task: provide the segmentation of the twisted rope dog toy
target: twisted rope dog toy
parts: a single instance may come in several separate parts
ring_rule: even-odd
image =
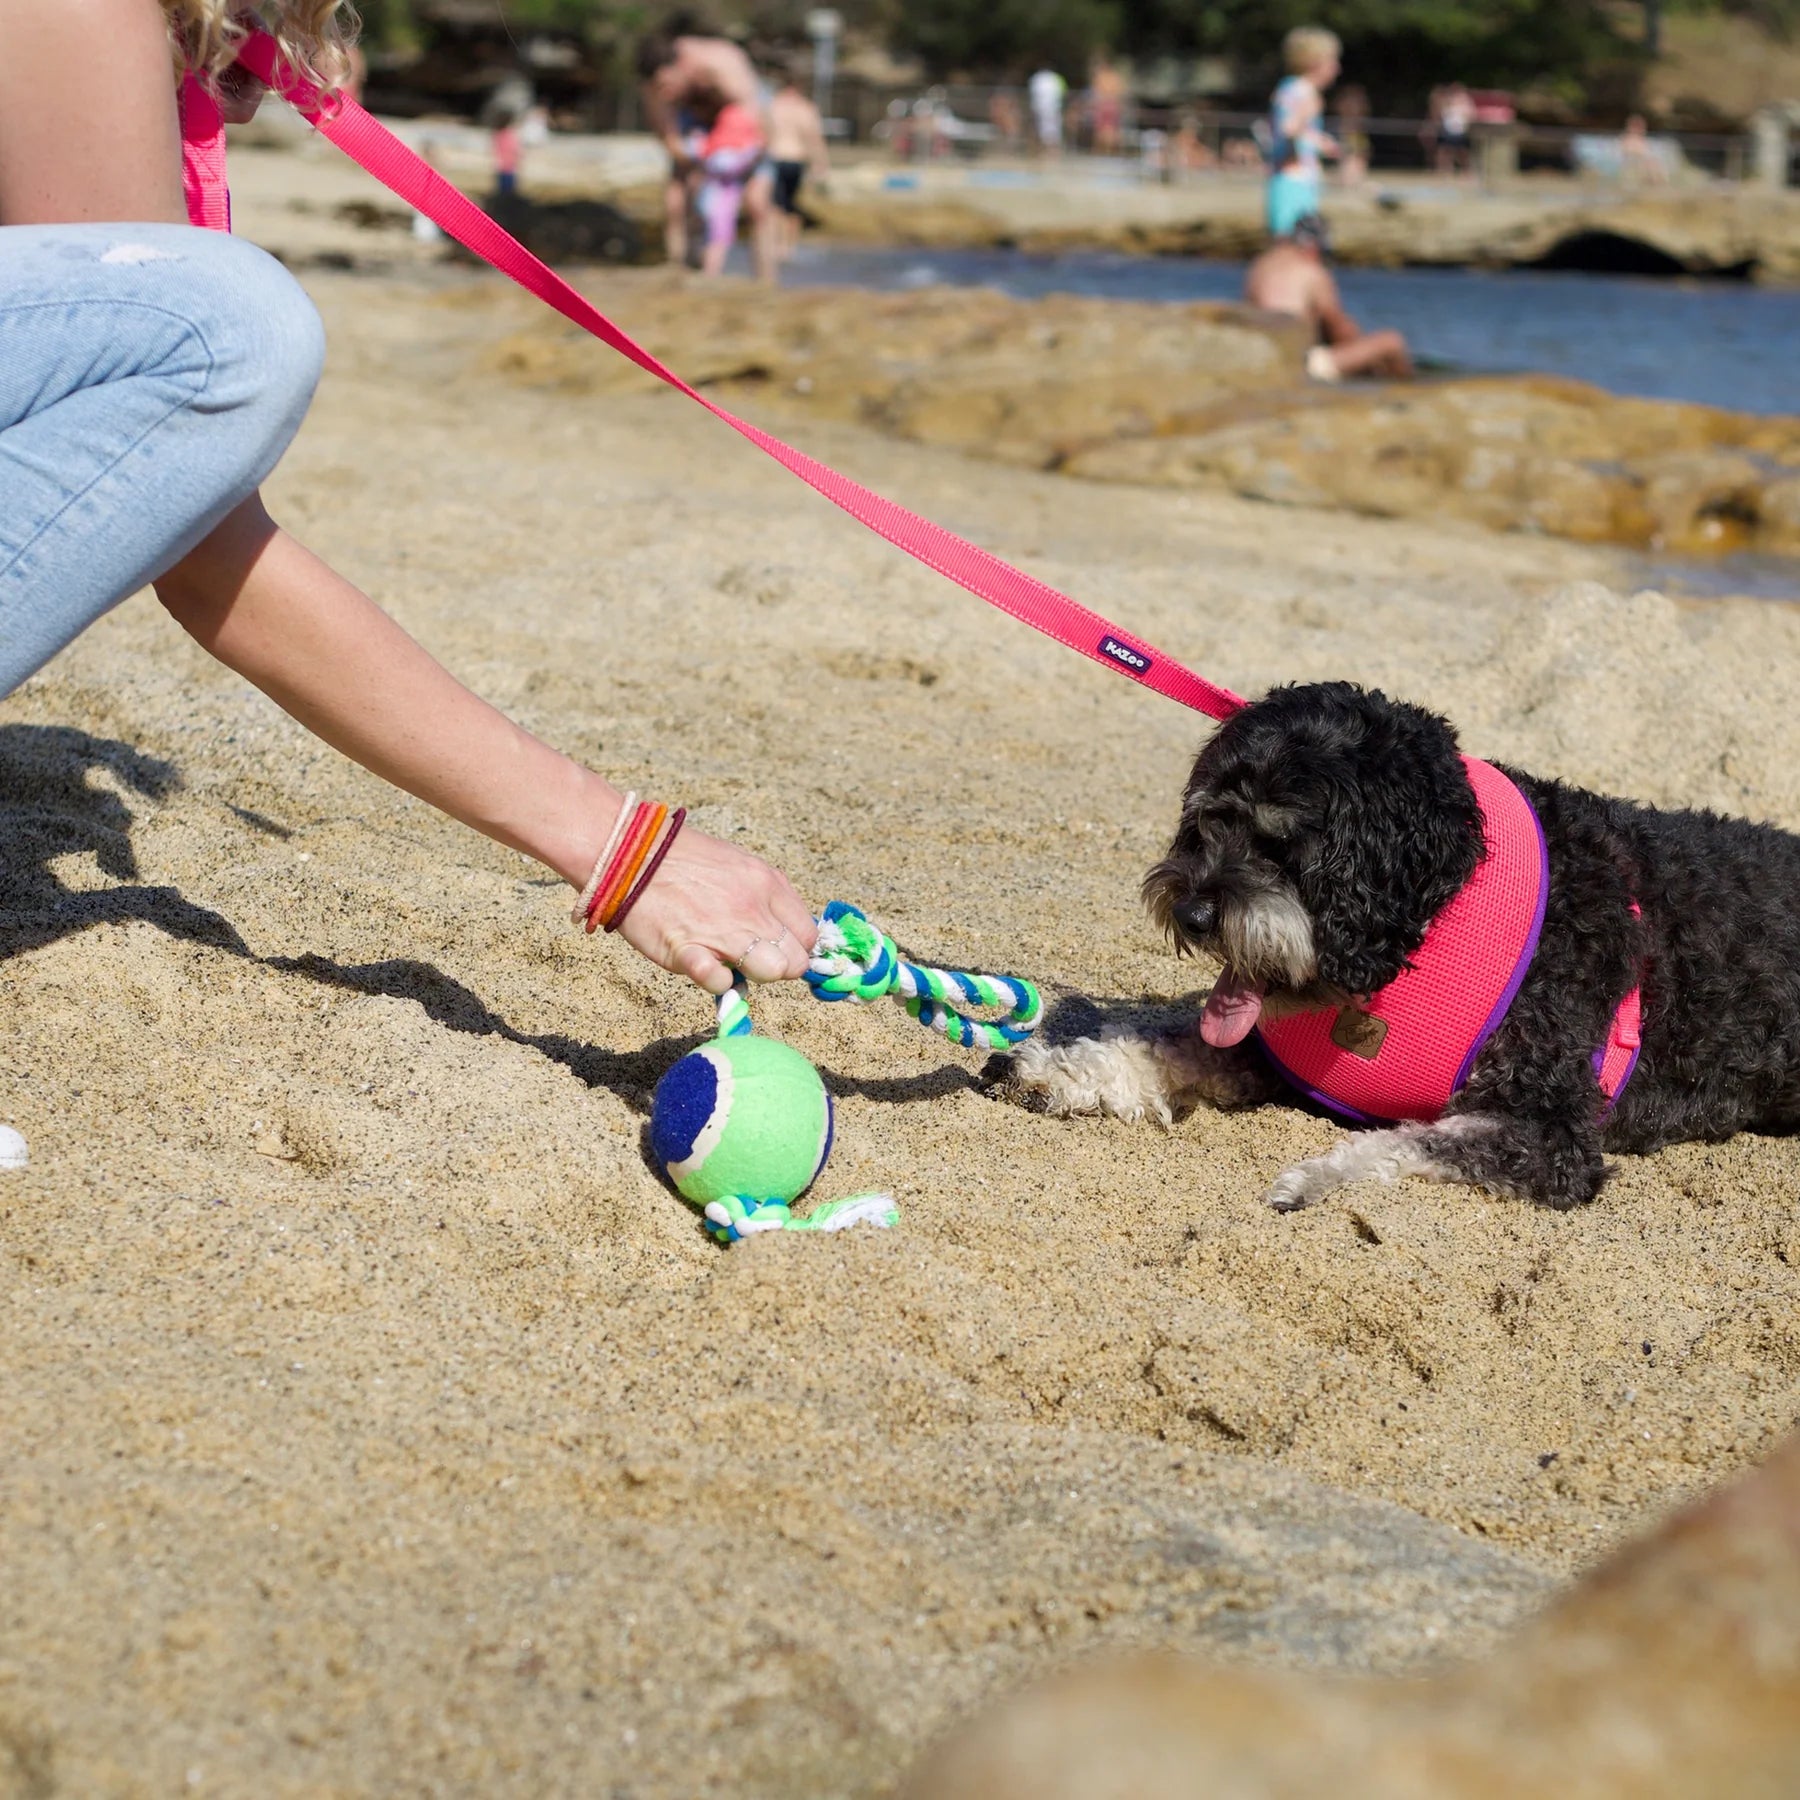
[[[660,1081],[653,1103],[650,1133],[653,1153],[683,1196],[702,1208],[708,1231],[724,1244],[770,1230],[836,1231],[862,1222],[891,1227],[899,1218],[892,1196],[877,1192],[819,1204],[804,1218],[794,1218],[791,1206],[823,1172],[835,1133],[833,1103],[815,1067],[788,1044],[754,1036],[745,984],[741,974],[719,999],[716,1039],[680,1060]],[[909,964],[859,909],[834,901],[819,920],[818,942],[805,979],[819,1000],[872,1002],[890,995],[921,1023],[966,1048],[1004,1049],[1029,1037],[1041,1018],[1042,1000],[1031,982]],[[953,1001],[1004,1011],[997,1020],[975,1020]]]
[[[1042,1001],[1033,983],[1007,976],[991,976],[919,966],[902,960],[892,939],[879,932],[858,908],[833,900],[820,918],[817,944],[805,979],[816,997],[827,1002],[851,999],[867,1003],[892,994],[917,1021],[963,1047],[1003,1050],[1030,1037],[1041,1019]],[[1005,1009],[1003,1017],[994,1021],[975,1020],[952,1004],[955,999],[976,1007]]]

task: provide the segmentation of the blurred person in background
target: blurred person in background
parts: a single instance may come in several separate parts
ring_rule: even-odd
[[[1095,60],[1091,71],[1089,96],[1094,148],[1100,155],[1116,155],[1121,145],[1128,85],[1123,73],[1103,51]]]
[[[1619,140],[1620,166],[1621,176],[1627,183],[1644,182],[1654,186],[1666,185],[1670,176],[1658,145],[1649,136],[1646,118],[1641,114],[1633,114],[1627,120]]]
[[[1337,285],[1326,263],[1328,240],[1323,220],[1314,214],[1297,221],[1293,231],[1254,259],[1245,272],[1244,300],[1254,308],[1306,321],[1314,337],[1305,359],[1306,374],[1318,381],[1331,382],[1358,375],[1406,379],[1414,372],[1411,356],[1403,335],[1394,329],[1364,332],[1344,309]]]
[[[1028,81],[1028,100],[1033,119],[1037,143],[1041,153],[1051,157],[1061,157],[1064,138],[1064,112],[1068,86],[1063,76],[1053,68],[1046,66],[1035,72]]]
[[[822,117],[816,104],[799,88],[791,63],[782,63],[772,71],[780,82],[769,103],[768,153],[773,166],[773,198],[776,211],[775,251],[778,263],[786,261],[799,246],[803,220],[798,197],[809,172],[821,187],[829,175],[829,158]]]
[[[1434,168],[1441,174],[1466,174],[1472,171],[1472,136],[1475,119],[1475,102],[1468,88],[1458,81],[1433,90],[1431,123]]]
[[[996,88],[990,96],[987,110],[989,122],[994,129],[1002,147],[1008,150],[1016,150],[1023,138],[1023,120],[1018,95],[1011,84]]]
[[[1358,187],[1366,178],[1370,164],[1369,103],[1365,89],[1358,85],[1350,85],[1341,90],[1337,103],[1338,136],[1340,145],[1339,173],[1342,184],[1347,187]]]
[[[508,110],[497,115],[491,136],[491,150],[496,200],[508,201],[516,197],[522,152],[521,115]]]
[[[685,267],[689,258],[689,213],[706,173],[702,165],[706,158],[737,157],[745,112],[754,123],[760,141],[766,130],[763,90],[752,63],[741,47],[725,38],[704,36],[680,28],[688,22],[679,14],[666,30],[641,39],[636,57],[648,126],[664,142],[671,164],[664,205],[665,239],[669,261]],[[753,261],[759,279],[774,279],[773,175],[761,156],[742,173],[741,205],[749,220]]]
[[[1284,61],[1289,73],[1273,93],[1270,109],[1266,206],[1268,231],[1276,240],[1290,236],[1299,221],[1319,212],[1322,158],[1338,155],[1337,143],[1323,128],[1323,95],[1337,79],[1341,64],[1341,42],[1334,33],[1314,26],[1290,30],[1283,43]]]

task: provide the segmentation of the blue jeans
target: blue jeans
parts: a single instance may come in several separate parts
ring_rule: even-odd
[[[10,692],[102,614],[177,563],[268,475],[300,426],[321,370],[324,334],[311,302],[278,262],[243,241],[186,227],[126,224],[0,228],[0,696]]]

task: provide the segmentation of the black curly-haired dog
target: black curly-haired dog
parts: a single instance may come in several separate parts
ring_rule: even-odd
[[[1642,1153],[1679,1140],[1720,1140],[1744,1128],[1784,1132],[1800,1122],[1800,836],[1711,812],[1659,810],[1506,768],[1536,810],[1546,837],[1549,887],[1539,948],[1510,1008],[1439,1120],[1365,1131],[1280,1175],[1268,1197],[1280,1209],[1302,1206],[1347,1181],[1415,1175],[1470,1184],[1564,1209],[1592,1200],[1609,1174],[1602,1149]],[[1289,1092],[1233,1014],[1273,1018],[1374,993],[1405,969],[1433,916],[1462,887],[1482,853],[1481,817],[1450,726],[1441,717],[1345,682],[1281,687],[1228,720],[1198,755],[1171,848],[1144,881],[1145,904],[1181,950],[1205,951],[1225,966],[1205,1016],[1180,1031],[1111,1030],[1070,1044],[1027,1043],[1012,1057],[1011,1082],[1050,1111],[1163,1117],[1191,1104],[1254,1105]],[[1624,995],[1642,984],[1642,1053],[1616,1107],[1607,1111],[1592,1060]]]

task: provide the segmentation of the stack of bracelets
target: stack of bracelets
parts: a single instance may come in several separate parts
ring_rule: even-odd
[[[612,831],[571,914],[572,922],[590,934],[603,926],[608,933],[618,930],[657,872],[674,843],[687,816],[685,808],[671,809],[659,803],[641,802],[635,791],[626,794]]]

